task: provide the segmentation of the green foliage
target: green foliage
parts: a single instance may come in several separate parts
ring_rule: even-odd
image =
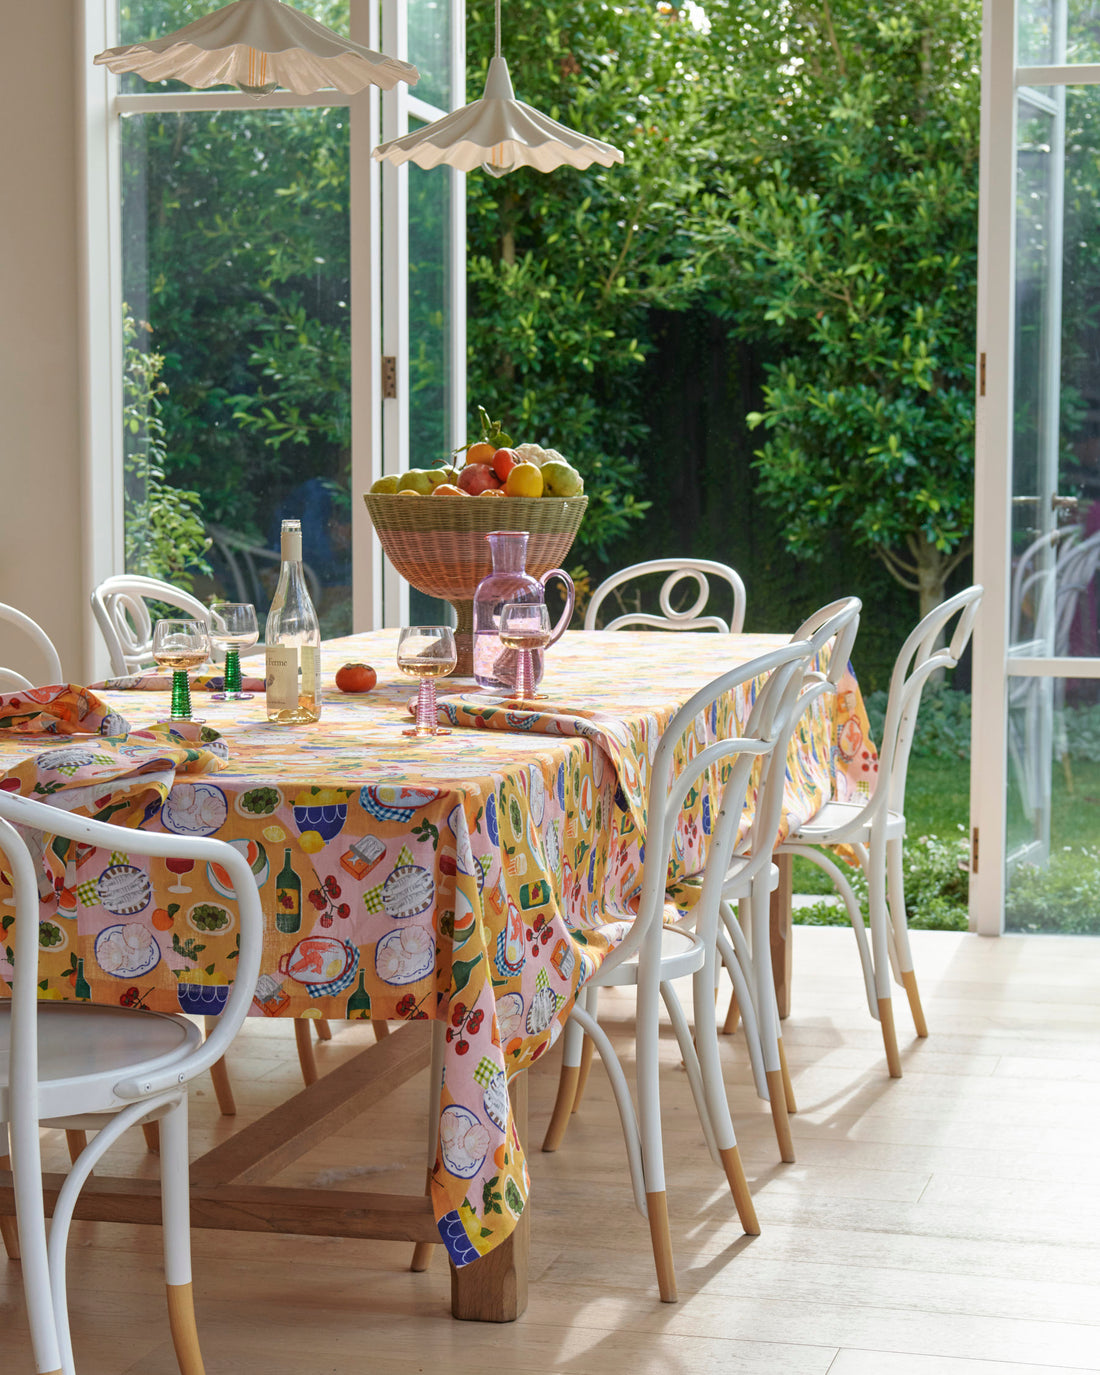
[[[904,584],[922,591],[922,609],[942,598],[945,580],[968,549],[973,513],[973,367],[976,261],[979,3],[966,0],[947,7],[924,0],[903,7],[852,2],[827,7],[794,4],[783,30],[787,57],[767,133],[749,147],[755,166],[736,165],[718,175],[719,195],[706,201],[699,239],[719,252],[725,277],[714,282],[718,305],[739,337],[771,338],[784,356],[768,366],[763,407],[748,417],[768,435],[758,452],[759,496],[782,515],[787,546],[801,558],[825,557],[830,533],[842,526],[853,543],[871,549]]]
[[[174,486],[166,479],[167,445],[162,413],[167,388],[160,378],[164,360],[160,354],[140,348],[139,331],[149,332],[147,323],[136,324],[124,307],[123,334],[124,351],[123,396],[125,518],[124,523],[124,555],[126,572],[158,578],[190,589],[194,571],[209,571],[204,555],[209,545],[203,525],[200,494]]]
[[[1046,869],[1030,865],[1018,865],[1012,874],[1006,899],[1006,925],[1012,930],[1020,932],[1048,932],[1100,934],[1100,848],[1092,844],[1054,852]]]
[[[907,840],[903,853],[903,869],[907,919],[911,929],[968,930],[968,846],[965,834],[953,837],[919,834]],[[824,900],[813,904],[796,908],[792,917],[798,925],[849,925],[846,909],[835,900]],[[855,868],[846,873],[861,904],[865,925],[868,920],[867,886],[861,869]],[[833,892],[830,884],[825,891]]]
[[[918,723],[911,750],[911,759],[918,760],[969,761],[971,733],[971,698],[969,694],[944,685],[928,685],[923,693],[918,716]],[[866,695],[864,701],[870,724],[872,740],[881,741],[888,698],[887,690],[879,689]]]
[[[700,288],[707,254],[689,239],[692,208],[714,161],[714,138],[707,133],[705,103],[695,73],[711,62],[706,37],[666,6],[664,14],[644,6],[592,7],[575,0],[548,6],[526,0],[506,10],[504,40],[518,97],[582,132],[622,148],[625,165],[579,171],[565,167],[549,175],[523,169],[498,180],[479,175],[468,178],[469,395],[503,420],[517,442],[532,440],[561,450],[584,475],[590,504],[578,537],[576,551],[604,553],[646,510],[637,495],[648,430],[642,415],[643,363],[650,348],[649,321],[653,307],[681,309]],[[492,6],[480,2],[469,9],[470,87],[481,87],[492,46]]]

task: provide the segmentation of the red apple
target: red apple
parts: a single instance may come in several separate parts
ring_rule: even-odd
[[[511,470],[521,459],[514,449],[504,447],[496,450],[492,457],[491,464],[493,470],[498,479],[503,483]]]
[[[485,490],[498,488],[502,485],[488,463],[474,463],[466,466],[459,475],[457,485],[464,491],[470,495],[478,495]]]

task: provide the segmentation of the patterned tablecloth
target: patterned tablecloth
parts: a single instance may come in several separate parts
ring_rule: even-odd
[[[445,1072],[432,1193],[441,1235],[457,1264],[475,1259],[510,1234],[528,1197],[528,1170],[511,1119],[507,1081],[542,1055],[558,1036],[579,987],[621,935],[638,900],[649,763],[663,728],[677,707],[709,678],[785,642],[782,636],[571,632],[550,652],[538,710],[513,711],[459,682],[440,704],[454,727],[450,735],[424,739],[405,737],[413,686],[395,668],[396,631],[380,631],[328,643],[323,652],[324,709],[318,725],[287,728],[265,722],[262,693],[249,702],[219,703],[196,692],[194,709],[217,740],[172,742],[140,732],[167,708],[167,694],[103,689],[93,707],[120,736],[37,737],[0,732],[0,787],[55,792],[122,823],[229,840],[248,855],[267,914],[263,968],[252,1009],[261,1016],[446,1020]],[[44,850],[41,956],[42,997],[88,999],[198,1014],[218,1013],[226,997],[239,941],[225,875],[216,868],[59,845]],[[814,717],[793,744],[789,760],[787,811],[805,817],[817,809],[833,775],[851,793],[873,786],[875,762],[857,685],[846,680],[837,718]],[[702,867],[715,797],[705,789],[693,794],[680,820],[672,879]],[[697,721],[689,751],[746,718],[752,696],[748,690]],[[342,696],[332,686],[336,668],[352,659],[373,663],[380,681],[365,697]],[[6,878],[0,885],[0,980],[10,975],[12,907]]]

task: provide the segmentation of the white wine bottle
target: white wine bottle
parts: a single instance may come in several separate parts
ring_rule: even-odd
[[[267,616],[265,632],[266,662],[266,708],[269,721],[284,724],[307,724],[318,721],[321,712],[320,659],[320,632],[318,619],[303,574],[301,525],[299,520],[283,520],[281,530],[281,570],[274,598]]]

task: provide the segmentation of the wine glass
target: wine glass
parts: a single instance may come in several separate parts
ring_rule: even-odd
[[[172,669],[171,721],[192,720],[188,671],[202,664],[208,656],[210,648],[209,636],[205,622],[189,619],[161,619],[155,623],[152,646],[153,658],[159,667]]]
[[[542,696],[535,691],[535,680],[531,652],[544,648],[549,644],[552,632],[548,609],[544,602],[507,602],[500,608],[499,637],[504,646],[515,651],[517,656],[515,689],[517,699],[530,700]]]
[[[450,674],[457,664],[457,654],[452,630],[445,626],[404,627],[400,633],[397,654],[397,666],[403,674],[420,679],[416,710],[416,726],[403,731],[407,736],[450,734],[450,730],[438,728],[435,686],[435,678]]]
[[[211,643],[215,648],[225,651],[224,691],[210,694],[216,700],[251,700],[253,694],[241,691],[240,651],[257,643],[259,636],[255,607],[251,604],[226,601],[211,602],[209,629]]]

